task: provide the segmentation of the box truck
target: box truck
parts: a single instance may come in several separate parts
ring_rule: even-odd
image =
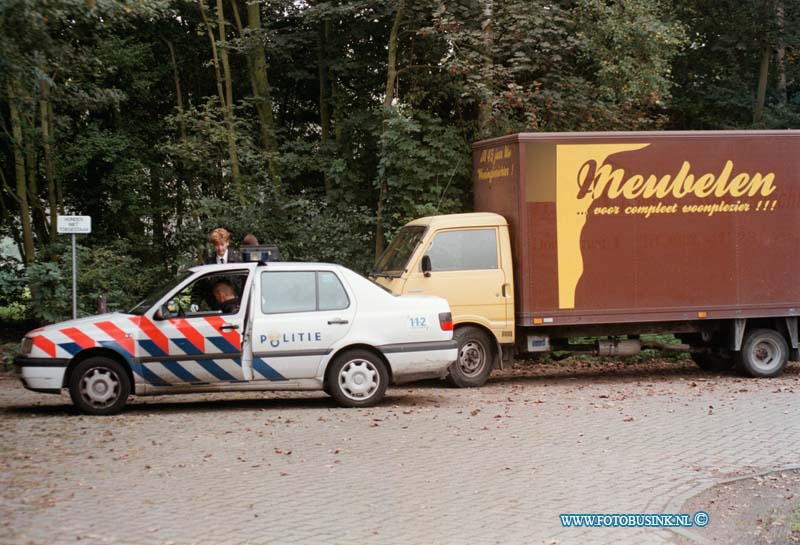
[[[495,365],[502,367],[514,359],[548,352],[630,356],[647,347],[685,351],[704,370],[722,370],[736,366],[752,377],[771,377],[781,373],[789,358],[797,359],[800,300],[800,131],[557,133],[517,134],[473,144],[474,213],[433,216],[408,222],[376,263],[372,278],[395,294],[433,294],[445,297],[451,304],[460,359],[450,367],[449,381],[458,386],[481,386]],[[674,334],[679,344],[647,342],[648,334]]]

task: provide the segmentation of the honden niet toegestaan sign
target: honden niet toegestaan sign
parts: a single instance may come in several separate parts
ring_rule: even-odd
[[[57,231],[61,234],[86,234],[91,233],[91,216],[73,216],[59,215],[57,221]]]

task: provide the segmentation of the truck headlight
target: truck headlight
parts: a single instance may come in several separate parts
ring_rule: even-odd
[[[32,350],[33,342],[31,337],[24,337],[22,341],[21,351],[21,355],[26,356],[30,354]]]

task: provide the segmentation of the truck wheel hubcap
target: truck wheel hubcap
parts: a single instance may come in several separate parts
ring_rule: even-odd
[[[85,373],[82,377],[80,391],[83,398],[86,402],[96,407],[106,407],[113,404],[119,396],[120,381],[116,374],[111,370],[104,368],[92,368]]]
[[[355,400],[363,400],[369,398],[378,388],[380,381],[379,373],[375,366],[369,361],[361,359],[354,359],[346,363],[342,368],[338,376],[340,388],[346,397]]]
[[[782,350],[774,341],[767,339],[763,339],[753,345],[750,355],[751,362],[759,369],[763,371],[770,371],[780,364]]]
[[[462,346],[459,356],[459,364],[464,374],[468,376],[473,376],[481,372],[485,359],[485,351],[483,346],[479,343],[475,341],[469,341]]]

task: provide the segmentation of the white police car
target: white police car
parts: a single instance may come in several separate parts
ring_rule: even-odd
[[[67,387],[77,408],[88,414],[111,414],[121,411],[130,395],[261,390],[325,390],[343,407],[363,407],[380,402],[389,384],[445,376],[448,366],[457,359],[457,344],[452,339],[452,318],[445,298],[418,296],[395,296],[348,269],[333,264],[281,263],[237,263],[196,267],[142,301],[128,313],[113,313],[59,323],[28,332],[23,341],[22,353],[15,361],[25,386],[34,391],[56,393]]]

